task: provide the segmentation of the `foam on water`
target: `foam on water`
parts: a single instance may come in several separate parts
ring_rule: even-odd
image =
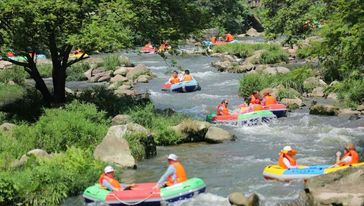
[[[184,201],[173,204],[175,206],[230,206],[229,202],[228,202],[227,198],[223,197],[210,193],[203,193],[205,194],[201,194],[189,200]]]
[[[193,77],[202,78],[207,78],[212,76],[216,76],[216,73],[211,71],[208,71],[204,72],[198,72],[192,73]]]

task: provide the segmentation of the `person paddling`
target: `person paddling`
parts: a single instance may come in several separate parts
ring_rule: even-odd
[[[353,164],[359,163],[360,161],[359,155],[358,152],[357,152],[354,144],[349,144],[345,146],[344,153],[343,157],[341,157],[341,153],[339,150],[336,154],[336,162],[335,166],[349,166]]]
[[[120,184],[119,181],[114,178],[114,174],[115,172],[112,166],[106,166],[104,170],[104,171],[103,175],[102,173],[99,179],[99,183],[103,189],[104,188],[107,189],[111,191],[115,191],[126,190],[130,189],[135,186],[135,184],[127,185]]]
[[[226,42],[230,42],[234,41],[234,37],[229,33],[228,32],[225,36],[225,40]]]
[[[228,100],[224,99],[217,107],[216,111],[216,115],[230,115],[230,113],[228,107]]]
[[[283,168],[285,169],[292,168],[297,168],[297,165],[296,160],[294,157],[297,153],[297,151],[291,148],[293,147],[289,146],[286,146],[280,151],[279,156],[278,165]]]
[[[172,75],[169,80],[168,82],[171,84],[175,84],[180,83],[180,79],[179,78],[178,73],[175,69],[175,71],[173,71]]]
[[[182,163],[178,160],[178,156],[174,154],[170,154],[167,159],[168,159],[168,163],[169,165],[166,171],[159,180],[157,184],[153,187],[155,188],[159,188],[171,186],[175,184],[181,183],[186,181],[188,178],[187,179],[187,174]]]

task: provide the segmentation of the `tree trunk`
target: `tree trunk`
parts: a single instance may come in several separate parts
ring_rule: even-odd
[[[53,68],[52,78],[53,80],[53,87],[54,95],[53,93],[54,99],[52,100],[56,103],[61,103],[65,102],[65,91],[66,75],[66,71],[59,63],[58,68]],[[53,66],[55,66],[54,64]]]
[[[34,64],[30,66],[30,73],[29,73],[31,77],[35,81],[35,85],[36,89],[40,91],[42,95],[44,100],[48,103],[50,103],[52,100],[52,96],[49,91],[37,68],[35,64]]]

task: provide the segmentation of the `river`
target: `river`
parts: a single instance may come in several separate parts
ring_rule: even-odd
[[[289,145],[298,150],[297,158],[299,164],[332,164],[335,160],[335,154],[338,149],[342,150],[344,144],[352,141],[356,143],[364,139],[364,119],[350,120],[343,118],[308,115],[308,109],[303,108],[288,114],[288,117],[278,119],[274,124],[245,128],[226,128],[237,136],[236,141],[219,144],[213,144],[197,143],[166,147],[158,147],[158,153],[157,157],[139,162],[137,170],[129,170],[123,173],[123,180],[129,183],[136,182],[156,182],[167,167],[166,156],[170,153],[176,153],[186,168],[189,177],[199,177],[204,179],[207,185],[207,193],[190,200],[177,204],[184,206],[206,206],[215,205],[228,206],[227,195],[232,192],[237,191],[248,194],[254,192],[258,194],[263,205],[275,205],[282,202],[297,199],[299,190],[303,188],[303,181],[297,181],[288,183],[265,181],[262,175],[263,168],[269,164],[273,164],[277,162],[279,152],[285,145]],[[159,56],[152,54],[141,55],[127,54],[133,62],[145,64],[158,76],[146,84],[139,84],[137,90],[142,91],[149,91],[153,102],[158,109],[171,108],[178,112],[182,112],[202,120],[209,113],[214,111],[217,104],[223,99],[230,99],[230,109],[239,104],[241,100],[237,95],[239,87],[239,79],[244,75],[218,72],[209,65],[214,58],[203,56],[195,56],[175,57],[178,63],[185,68],[190,70],[192,75],[199,81],[202,90],[192,93],[179,94],[162,92],[160,88],[170,75],[168,72],[171,71]]]

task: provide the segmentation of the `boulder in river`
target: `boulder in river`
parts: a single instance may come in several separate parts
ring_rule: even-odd
[[[313,97],[324,97],[324,88],[322,87],[317,87],[313,89],[311,93],[308,94],[308,96]]]
[[[247,36],[256,37],[262,36],[262,33],[257,32],[257,30],[253,28],[249,28],[251,29],[247,30],[246,34]]]
[[[223,129],[216,127],[213,126],[209,127],[207,132],[205,136],[206,141],[210,143],[221,143],[225,141],[232,140],[234,139],[234,135],[227,131]]]
[[[138,64],[137,66],[129,70],[129,71],[126,76],[129,80],[133,80],[137,79],[140,75],[147,74],[151,73],[150,72],[149,68],[148,70],[147,67],[143,64]]]
[[[259,204],[259,197],[254,193],[249,196],[250,197],[245,197],[242,193],[238,192],[234,192],[230,194],[229,194],[228,198],[229,202],[232,206],[258,206]]]
[[[101,143],[97,146],[94,152],[94,158],[102,161],[110,163],[115,163],[121,167],[136,168],[136,163],[134,158],[131,154],[128,143],[123,137],[126,133],[128,129],[126,125],[117,125],[109,128],[109,129],[106,135],[103,139]]]
[[[139,83],[148,83],[149,77],[148,75],[141,75],[137,78],[136,82]]]
[[[211,65],[216,68],[217,68],[218,71],[222,72],[227,71],[231,71],[233,67],[232,62],[228,61],[214,61],[216,62],[212,62]]]
[[[284,74],[290,72],[290,70],[288,68],[284,67],[268,67],[262,71],[264,72],[263,73],[274,75],[279,74]]]
[[[356,117],[360,115],[362,113],[359,111],[353,110],[349,108],[341,108],[343,109],[339,109],[337,112],[337,116],[342,117]]]
[[[128,68],[126,67],[117,67],[113,74],[116,76],[117,75],[126,76],[126,75],[128,72]]]
[[[192,142],[197,141],[203,141],[207,132],[211,125],[207,122],[194,120],[189,119],[185,119],[187,120],[184,120],[179,124],[173,127],[172,127],[175,131],[184,135],[186,139],[187,139]]]
[[[340,170],[336,172],[324,175],[315,177],[308,179],[305,185],[305,190],[307,195],[311,201],[311,205],[337,205],[360,206],[364,206],[364,167],[350,167],[344,170]]]
[[[288,108],[298,108],[302,106],[303,105],[303,101],[299,98],[295,97],[297,98],[292,99],[288,98],[283,98],[281,101],[281,103],[285,104]]]
[[[129,80],[127,78],[119,74],[116,74],[115,76],[110,79],[110,82],[114,83],[115,82],[126,82]]]
[[[336,115],[339,109],[339,108],[333,105],[325,104],[313,104],[310,108],[310,114],[323,115],[327,115],[332,116]]]
[[[102,76],[96,81],[100,82],[109,81],[111,79],[112,71],[104,71],[106,72],[102,73]]]

